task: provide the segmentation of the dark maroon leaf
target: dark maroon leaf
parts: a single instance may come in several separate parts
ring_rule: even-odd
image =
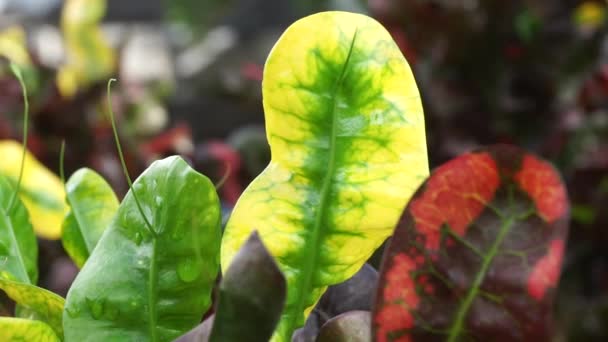
[[[294,331],[291,342],[315,342],[321,327],[321,320],[319,312],[315,308],[311,313],[307,319],[304,327],[298,329]]]
[[[257,233],[254,232],[235,257],[219,286],[219,298],[214,322],[209,341],[256,341],[265,342],[270,339],[282,312],[286,294],[286,280],[277,265],[264,246]]]
[[[551,336],[553,298],[559,276],[567,231],[569,207],[565,188],[558,174],[550,164],[517,148],[500,145],[479,151],[465,154],[437,168],[414,196],[405,210],[384,258],[373,316],[373,332],[375,341],[549,341]]]
[[[351,311],[370,311],[378,279],[378,273],[370,264],[365,264],[355,275],[345,282],[335,285],[329,287],[307,319],[305,326],[295,331],[291,342],[314,342],[322,325],[332,318],[344,313]]]
[[[371,340],[371,331],[370,326],[371,320],[369,311],[351,311],[335,317],[328,321],[322,328],[316,341],[319,342],[366,342]]]
[[[370,311],[374,294],[375,293],[378,279],[378,272],[368,264],[365,264],[353,277],[346,281],[336,285],[330,286],[320,300],[315,309],[320,315],[322,325],[329,319],[341,314],[351,311],[359,310]]]
[[[208,341],[214,321],[215,315],[211,315],[213,316],[208,317],[205,321],[187,333],[178,338],[173,342],[204,342]]]
[[[222,341],[265,342],[269,340],[277,324],[284,306],[286,291],[286,282],[276,263],[263,244],[255,230],[235,257],[219,286],[219,297],[215,314],[186,334],[180,337],[176,342],[193,342]]]

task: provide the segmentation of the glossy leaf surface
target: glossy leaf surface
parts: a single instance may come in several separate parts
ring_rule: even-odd
[[[60,340],[50,326],[41,321],[6,317],[0,317],[0,340],[5,341],[21,341],[44,342],[59,342]]]
[[[286,281],[275,262],[266,249],[255,231],[235,257],[233,262],[221,281],[219,289],[219,299],[213,326],[210,337],[210,342],[233,341],[267,342],[272,335],[281,315],[285,301],[286,293]]]
[[[64,203],[65,193],[64,188],[59,178],[42,164],[28,151],[26,155],[22,181],[19,195],[28,210],[31,221],[37,235],[47,239],[58,239],[61,235],[61,225],[68,206]],[[4,140],[0,142],[0,154],[5,162],[0,163],[0,174],[16,186],[21,165],[22,153],[22,145],[14,141]]]
[[[270,164],[250,185],[239,200],[227,225],[222,246],[222,267],[226,271],[239,248],[253,230],[258,230],[262,240],[279,264],[288,281],[288,300],[275,340],[288,341],[294,329],[303,325],[305,318],[328,286],[344,281],[356,273],[371,254],[391,233],[407,200],[428,173],[423,115],[418,91],[408,64],[386,30],[370,17],[342,12],[324,12],[301,19],[289,27],[271,51],[264,69],[263,92],[267,134],[272,156]]]
[[[113,220],[74,282],[68,294],[63,318],[66,341],[109,341],[113,340],[136,341],[171,341],[196,325],[210,305],[210,295],[219,269],[220,217],[219,201],[213,185],[207,178],[190,168],[185,161],[178,157],[170,157],[154,163],[135,181],[133,190],[127,194]],[[132,191],[135,191],[152,230],[148,229],[143,217],[138,210]]]
[[[415,195],[404,212],[384,258],[374,315],[374,335],[376,341],[547,341],[551,339],[552,309],[553,297],[559,276],[567,231],[569,206],[566,191],[559,175],[549,163],[514,147],[498,145],[487,149],[465,154],[437,168]]]
[[[65,302],[63,298],[51,292],[39,287],[33,285],[16,282],[3,279],[0,279],[0,289],[4,292],[23,309],[33,313],[37,320],[43,321],[51,327],[58,336],[63,336],[62,319],[62,314]]]
[[[0,174],[0,278],[13,280],[25,283],[35,284],[38,279],[37,259],[38,255],[38,248],[36,238],[31,224],[29,218],[27,210],[19,198],[16,199],[15,206],[10,216],[8,212],[11,198],[15,190],[13,186]]]
[[[66,184],[66,197],[70,210],[63,223],[62,242],[65,249],[78,267],[82,267],[90,255],[104,231],[110,223],[118,209],[119,203],[110,185],[98,174],[92,170],[84,168],[79,170],[72,175]]]

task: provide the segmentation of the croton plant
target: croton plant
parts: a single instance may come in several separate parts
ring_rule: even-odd
[[[273,159],[241,196],[224,229],[221,225],[220,202],[213,183],[177,156],[155,162],[132,184],[129,192],[121,202],[103,178],[89,168],[77,171],[64,184],[16,142],[0,142],[0,288],[16,303],[15,318],[0,317],[0,339],[8,341],[269,341],[541,341],[552,339],[552,301],[559,277],[568,223],[568,198],[560,176],[550,164],[513,146],[494,146],[467,153],[438,167],[429,177],[422,106],[411,70],[390,35],[377,21],[362,15],[340,12],[324,12],[301,19],[288,28],[271,51],[264,70],[263,93],[267,135]],[[65,249],[81,270],[65,299],[37,286],[37,249],[35,233],[48,238],[61,237]],[[365,261],[390,237],[379,276]],[[367,288],[362,298],[357,290]]]

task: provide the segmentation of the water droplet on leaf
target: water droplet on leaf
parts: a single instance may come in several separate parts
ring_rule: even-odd
[[[187,259],[179,263],[177,270],[178,275],[181,280],[185,282],[191,282],[197,279],[201,273],[200,266],[195,262],[190,259]]]
[[[138,232],[136,232],[134,236],[134,241],[137,246],[140,246],[143,238],[142,234]]]
[[[80,312],[81,311],[77,308],[73,307],[65,307],[65,310],[68,315],[72,318],[76,318]]]
[[[91,313],[94,319],[101,319],[104,311],[104,305],[103,300],[95,299],[91,299],[87,298],[86,301],[89,307]]]
[[[160,196],[155,196],[155,202],[157,206],[158,206],[162,205],[163,201],[162,197]]]

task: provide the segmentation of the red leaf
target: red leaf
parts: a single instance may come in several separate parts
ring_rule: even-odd
[[[540,216],[547,222],[552,222],[564,215],[566,211],[567,205],[566,191],[559,176],[551,165],[532,156],[526,155],[523,160],[523,166],[515,178],[519,184],[530,196],[534,201]]]
[[[550,164],[513,147],[498,145],[481,151],[465,154],[437,168],[416,193],[405,210],[392,238],[384,257],[372,320],[374,341],[548,341],[551,336],[553,290],[558,282],[568,222],[568,206],[566,192],[559,176]]]
[[[425,247],[430,250],[437,250],[439,246],[440,230],[442,224],[446,223],[460,236],[464,235],[467,227],[481,212],[484,208],[486,203],[493,197],[499,182],[498,172],[494,160],[487,153],[466,154],[443,165],[434,172],[434,176],[428,181],[424,192],[421,197],[411,201],[411,212],[414,217],[418,231],[425,236]]]
[[[564,242],[561,240],[555,240],[550,243],[549,252],[536,263],[528,279],[528,291],[531,296],[537,300],[542,300],[546,292],[549,287],[555,287],[559,277],[561,266],[564,249]]]

